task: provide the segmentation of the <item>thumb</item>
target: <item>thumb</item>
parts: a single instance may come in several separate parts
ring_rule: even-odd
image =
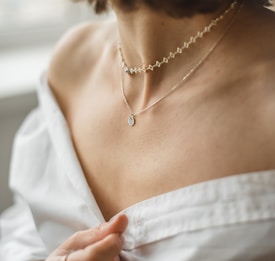
[[[103,225],[102,233],[104,238],[106,235],[111,234],[115,233],[120,234],[121,234],[126,230],[128,223],[128,219],[126,215],[119,215],[112,219],[108,222],[104,224]],[[107,234],[105,235],[105,232]]]
[[[64,250],[72,250],[83,249],[90,245],[99,241],[111,234],[122,234],[125,230],[128,224],[128,220],[126,215],[119,215],[110,221],[106,223],[104,223],[95,228],[92,228],[84,231],[80,231],[76,233],[72,236],[65,242],[62,244],[60,248]]]

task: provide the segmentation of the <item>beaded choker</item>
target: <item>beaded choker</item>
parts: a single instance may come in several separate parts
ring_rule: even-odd
[[[200,31],[195,35],[190,37],[188,41],[184,42],[182,46],[181,47],[177,47],[174,51],[170,52],[168,56],[162,58],[162,59],[158,60],[154,63],[147,65],[138,66],[132,67],[128,66],[124,58],[121,46],[120,47],[120,44],[118,49],[120,54],[121,62],[121,66],[124,72],[130,75],[136,74],[139,73],[145,73],[149,71],[153,71],[154,69],[159,68],[163,65],[168,63],[171,59],[173,59],[178,55],[182,54],[183,50],[187,49],[192,45],[194,45],[197,41],[197,40],[202,38],[206,35],[204,34],[211,32],[212,29],[222,20],[223,20],[227,13],[228,13],[234,8],[238,1],[234,1],[220,16],[212,20],[208,25],[204,27],[204,29]]]
[[[238,10],[234,15],[234,16],[227,26],[222,34],[206,53],[202,58],[198,60],[194,66],[181,78],[179,82],[174,85],[164,94],[155,100],[155,101],[139,111],[135,112],[132,110],[126,97],[124,89],[124,77],[123,70],[121,70],[121,92],[123,100],[129,112],[128,123],[129,126],[134,127],[136,124],[136,117],[142,113],[143,113],[150,109],[162,101],[176,90],[183,86],[183,84],[200,66],[210,55],[215,49],[222,40],[230,28],[234,21],[234,19],[241,9],[241,4]],[[228,10],[232,10],[238,2],[236,1],[234,2],[233,2]],[[223,17],[225,15],[223,15],[219,17]],[[219,18],[220,21],[223,18]],[[224,12],[227,13],[228,11]],[[213,20],[216,21],[217,19]],[[135,73],[137,72],[132,72]]]

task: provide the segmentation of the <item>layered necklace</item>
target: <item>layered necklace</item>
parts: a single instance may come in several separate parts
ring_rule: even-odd
[[[168,91],[146,107],[139,111],[133,112],[126,97],[124,90],[124,76],[123,72],[132,75],[138,73],[145,73],[150,70],[151,71],[157,68],[160,68],[163,64],[167,63],[177,55],[182,53],[184,49],[187,49],[199,39],[203,37],[206,33],[211,31],[213,27],[217,25],[230,11],[234,9],[238,2],[234,1],[224,13],[217,18],[212,20],[203,30],[198,32],[195,36],[191,37],[188,42],[184,42],[183,46],[177,48],[175,52],[170,52],[169,56],[165,57],[161,60],[147,66],[143,65],[139,67],[130,67],[126,64],[122,54],[121,46],[119,46],[119,50],[121,61],[121,68],[122,66],[121,75],[121,91],[123,100],[129,112],[128,123],[129,126],[134,127],[136,123],[136,117],[142,113],[150,109],[157,104],[163,100],[171,94],[181,86],[200,66],[206,59],[215,49],[224,37],[234,21],[234,19],[241,8],[240,4],[237,12],[236,10],[235,15],[234,15],[222,34],[214,44],[210,48],[202,58],[198,60],[195,64],[180,80],[180,81],[173,85]]]

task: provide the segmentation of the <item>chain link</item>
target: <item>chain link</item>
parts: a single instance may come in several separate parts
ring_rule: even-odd
[[[197,42],[197,40],[203,38],[205,34],[211,32],[214,26],[215,26],[233,9],[237,3],[237,1],[234,1],[230,6],[229,8],[224,11],[225,12],[215,19],[212,20],[209,25],[205,26],[203,30],[198,32],[195,36],[191,36],[188,41],[183,43],[182,47],[177,47],[175,51],[174,52],[170,52],[168,56],[167,57],[163,57],[161,61],[157,60],[154,64],[144,65],[137,67],[129,67],[126,63],[123,54],[122,49],[120,44],[119,43],[119,47],[118,47],[121,59],[121,66],[125,73],[129,74],[130,75],[138,73],[145,73],[148,71],[152,71],[156,68],[160,68],[163,64],[167,64],[170,60],[175,58],[177,55],[182,54],[183,50],[188,49],[189,47]]]
[[[235,18],[240,11],[242,7],[242,4],[241,4],[231,20],[220,37],[219,38],[212,46],[202,58],[198,60],[194,67],[189,70],[180,80],[179,82],[172,86],[172,88],[168,90],[165,94],[161,96],[152,103],[146,107],[139,111],[135,112],[133,112],[126,97],[124,90],[124,79],[123,74],[121,69],[121,91],[123,100],[130,114],[130,115],[128,119],[128,123],[132,128],[136,123],[136,116],[148,110],[163,100],[171,94],[177,89],[183,86],[182,84],[191,76],[210,55],[212,53],[222,40],[234,22]],[[235,6],[237,2],[234,2],[233,8],[234,6]],[[232,8],[231,8],[227,10],[231,10]]]

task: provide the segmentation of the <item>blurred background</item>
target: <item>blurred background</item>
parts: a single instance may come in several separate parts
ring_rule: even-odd
[[[96,16],[84,1],[75,3],[69,0],[0,0],[0,213],[12,203],[12,195],[8,188],[8,182],[9,168],[13,137],[26,115],[36,106],[37,102],[35,91],[35,86],[42,71],[46,69],[53,49],[57,41],[66,30],[76,24],[80,23],[85,20],[105,19],[109,19],[111,15]]]

